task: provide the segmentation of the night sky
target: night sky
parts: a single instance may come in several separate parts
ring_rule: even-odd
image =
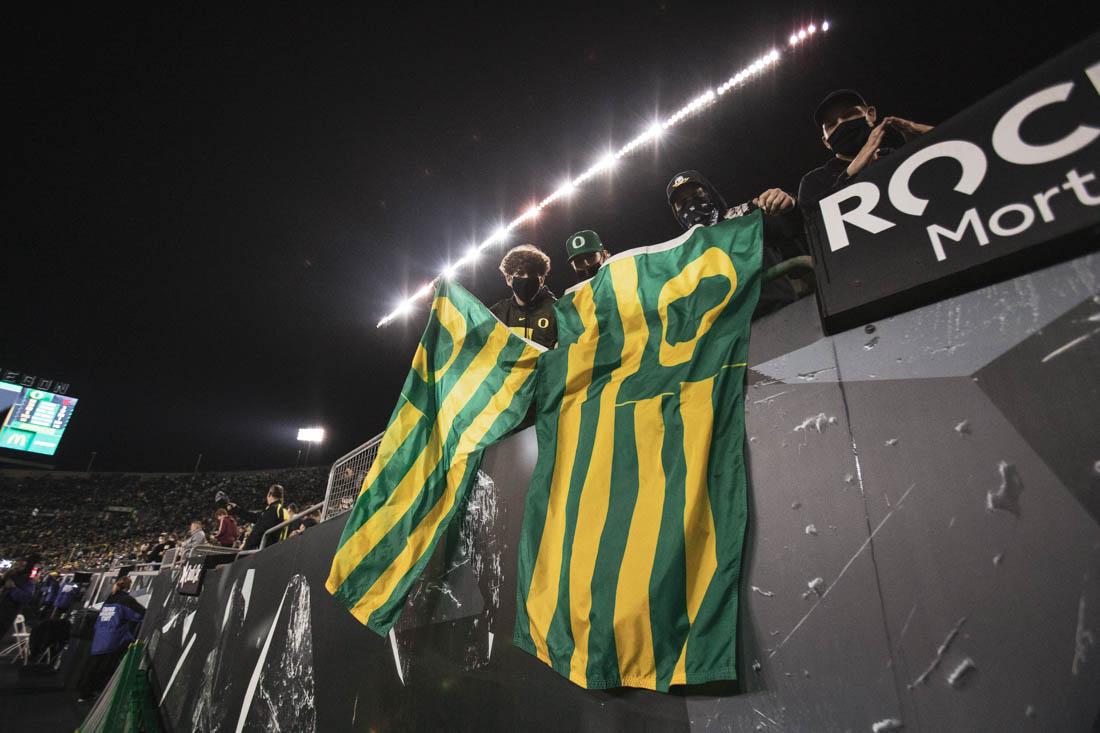
[[[432,278],[449,259],[618,145],[774,46],[785,55],[778,67],[553,208],[509,241],[538,243],[554,258],[550,287],[558,293],[572,283],[564,257],[564,238],[579,228],[595,228],[613,251],[667,240],[679,231],[664,201],[665,182],[681,168],[699,168],[734,204],[775,185],[795,194],[801,175],[828,157],[809,116],[817,100],[833,87],[856,87],[884,114],[937,124],[1097,29],[1097,13],[1078,3],[1032,5],[895,3],[850,10],[836,4],[665,2],[610,9],[543,4],[540,10],[401,3],[387,9],[190,8],[176,12],[151,6],[135,14],[98,6],[83,16],[49,8],[4,23],[3,109],[9,141],[4,158],[1,366],[69,382],[80,401],[56,465],[82,469],[95,449],[96,469],[190,471],[199,452],[209,470],[294,465],[298,426],[324,425],[330,437],[312,462],[330,461],[384,429],[423,324],[423,314],[375,330],[398,296]],[[461,282],[489,304],[507,294],[491,257]],[[790,31],[825,16],[834,24],[828,34],[791,53],[785,43]]]

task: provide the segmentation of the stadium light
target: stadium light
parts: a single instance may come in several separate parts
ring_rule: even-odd
[[[613,169],[618,161],[642,147],[654,143],[669,129],[715,103],[718,99],[744,84],[763,70],[779,62],[781,57],[778,49],[774,49],[754,60],[724,82],[696,97],[666,118],[653,121],[643,132],[617,150],[611,149],[589,169],[572,179],[568,179],[543,200],[531,206],[522,214],[506,225],[501,225],[487,238],[479,244],[471,246],[463,258],[444,267],[439,277],[453,278],[461,267],[475,263],[480,253],[492,246],[503,243],[511,230],[534,220],[543,208],[569,196],[587,181],[599,174]],[[396,308],[378,322],[378,327],[382,327],[398,317],[410,313],[417,301],[431,294],[438,277],[420,287],[410,296],[402,300]],[[789,46],[794,47],[809,41],[817,30],[828,31],[830,27],[829,21],[822,21],[819,26],[811,23],[793,32],[789,37]]]
[[[485,249],[492,245],[501,243],[506,240],[509,230],[508,226],[501,225],[496,228],[489,238],[488,238],[480,244],[479,249]]]
[[[300,441],[312,443],[319,443],[323,442],[325,432],[323,428],[316,427],[312,428],[300,428],[298,431],[298,440]]]
[[[313,444],[322,444],[325,432],[323,428],[317,427],[311,428],[300,428],[298,431],[298,441],[306,443],[306,451],[304,464],[308,467],[310,451]],[[299,449],[298,455],[301,460],[301,450]]]

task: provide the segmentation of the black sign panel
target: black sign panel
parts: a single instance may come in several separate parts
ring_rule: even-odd
[[[205,566],[203,558],[193,558],[184,565],[180,578],[177,584],[177,590],[180,594],[194,596],[200,595],[202,588],[202,584],[205,571]]]
[[[849,186],[821,200],[821,210],[808,223],[817,272],[820,303],[826,332],[833,333],[1100,247],[1100,34],[1096,34],[866,169]]]

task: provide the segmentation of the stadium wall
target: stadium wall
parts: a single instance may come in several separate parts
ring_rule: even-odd
[[[1100,256],[1088,256],[832,337],[822,336],[813,300],[806,299],[755,324],[746,401],[751,496],[739,625],[739,680],[661,694],[638,690],[583,691],[509,643],[515,612],[515,564],[526,489],[537,451],[532,429],[489,449],[462,520],[433,558],[390,638],[378,638],[336,605],[322,586],[343,524],[339,519],[207,574],[200,597],[178,595],[169,572],[160,576],[142,634],[150,643],[155,690],[171,730],[732,730],[940,731],[1086,730],[1098,722],[1100,591],[1100,391],[1095,364],[1100,363]]]

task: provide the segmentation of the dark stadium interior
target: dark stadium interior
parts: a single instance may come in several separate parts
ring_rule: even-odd
[[[956,4],[784,3],[659,2],[624,6],[433,6],[426,21],[409,21],[405,7],[210,9],[21,8],[24,20],[6,27],[7,122],[20,141],[7,152],[5,272],[28,274],[6,278],[2,366],[67,380],[82,400],[61,452],[60,467],[83,470],[93,450],[101,470],[190,471],[199,452],[211,471],[294,465],[296,427],[323,421],[330,434],[318,457],[333,459],[383,429],[407,360],[420,334],[422,315],[375,330],[397,298],[433,276],[445,261],[615,143],[773,46],[783,48],[789,29],[825,15],[834,19],[827,42],[811,44],[729,101],[667,135],[659,144],[518,235],[542,245],[556,260],[549,280],[556,293],[572,282],[561,255],[566,235],[582,226],[600,230],[612,251],[665,240],[677,231],[663,199],[665,181],[677,170],[700,168],[734,201],[744,201],[770,185],[794,191],[801,175],[827,158],[809,115],[825,91],[840,86],[859,88],[882,112],[936,124],[1090,33],[1100,12],[1088,3],[998,3]],[[488,304],[506,293],[492,265],[482,265],[463,282]],[[43,265],[64,275],[60,296],[43,297],[36,274]]]
[[[658,0],[633,4],[61,7],[12,8],[3,32],[7,128],[0,336],[0,729],[16,731],[677,731],[1100,731],[1100,311],[1100,3],[729,3]],[[892,124],[851,119],[863,140],[896,134],[862,169],[824,146],[814,109],[827,91],[855,88]],[[537,203],[644,130],[653,136],[545,207]],[[504,250],[530,241],[546,252],[554,304],[531,276],[546,258],[529,250],[497,269]],[[582,274],[567,247],[582,228],[603,238]],[[836,195],[802,196],[806,172],[829,165]],[[773,48],[774,56],[728,93],[717,85]],[[493,303],[539,324],[546,351],[505,315]],[[773,213],[753,199],[774,186],[791,206]],[[667,116],[703,91],[721,94],[678,119]],[[536,212],[494,245],[485,238],[526,211]],[[713,220],[681,207],[714,197]]]

